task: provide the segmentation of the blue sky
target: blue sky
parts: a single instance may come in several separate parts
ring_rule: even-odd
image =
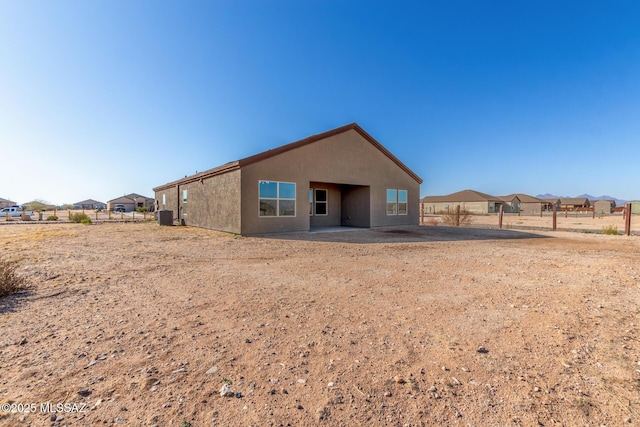
[[[449,1],[391,2],[310,0],[280,1],[33,1],[0,1],[0,197],[23,203],[37,198],[60,204],[93,198],[104,202],[130,192],[152,196],[152,187],[355,121],[424,179],[422,197],[472,189],[495,195],[553,193],[558,195],[605,194],[624,199],[640,199],[640,1]]]

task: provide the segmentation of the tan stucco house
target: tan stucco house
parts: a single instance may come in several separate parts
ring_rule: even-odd
[[[91,199],[87,199],[73,204],[73,209],[79,210],[82,209],[93,210],[98,209],[103,210],[101,209],[106,209],[107,205],[105,203],[101,202]]]
[[[615,200],[608,200],[597,200],[592,203],[593,209],[596,214],[611,214],[616,206]]]
[[[404,164],[357,124],[353,123],[187,177],[154,188],[157,209],[172,211],[175,223],[246,235],[281,232],[306,231],[321,227],[349,226],[356,227],[374,227],[404,225],[417,225],[419,221],[419,198],[421,179]]]
[[[4,209],[3,208],[12,206],[16,205],[16,202],[9,200],[1,198],[0,199],[0,209]]]
[[[536,197],[521,193],[513,194],[505,196],[499,196],[497,197],[505,202],[504,209],[504,213],[522,213],[529,215],[539,214],[546,209],[547,203],[546,201]]]
[[[424,214],[436,214],[453,213],[459,205],[462,211],[466,211],[473,214],[484,214],[495,213],[499,211],[499,206],[505,204],[504,201],[494,196],[474,190],[464,190],[452,194],[440,196],[426,196],[421,199],[421,203]]]
[[[128,212],[137,210],[139,208],[145,208],[149,211],[152,211],[154,208],[154,199],[134,193],[132,193],[107,201],[107,209],[111,211],[115,210],[116,205],[123,205],[125,211]]]

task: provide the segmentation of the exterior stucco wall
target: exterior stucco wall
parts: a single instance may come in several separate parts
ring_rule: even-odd
[[[310,229],[310,220],[308,212],[308,190],[311,182],[318,182],[369,187],[370,197],[369,226],[374,227],[396,225],[413,225],[419,223],[419,183],[401,169],[390,159],[353,129],[330,137],[242,167],[242,234],[255,234],[288,231],[305,231]],[[288,182],[296,183],[296,217],[259,217],[258,183],[262,180]],[[403,189],[408,191],[408,215],[386,215],[386,189]]]
[[[344,186],[342,193],[342,209],[341,224],[345,226],[360,227],[370,227],[370,187],[364,186],[359,186],[355,187],[349,186]]]
[[[16,203],[12,201],[6,200],[0,200],[0,209],[2,209],[6,207],[14,206]]]
[[[341,203],[341,187],[335,184],[311,182],[310,187],[314,189],[326,189],[328,194],[327,215],[310,215],[310,227],[340,226],[341,222],[341,212],[342,208]]]
[[[176,222],[178,218],[178,210],[179,206],[178,201],[177,185],[172,187],[161,190],[155,192],[155,200],[157,201],[158,209],[161,210],[171,210],[173,213],[173,218]],[[163,205],[163,195],[166,203]]]
[[[596,214],[611,214],[613,211],[614,204],[610,201],[606,200],[598,200],[593,203],[594,209]]]
[[[180,210],[180,218],[185,225],[195,226],[239,234],[241,230],[240,223],[240,170],[227,173],[180,185],[177,193]],[[187,202],[183,201],[183,190],[187,190]]]
[[[521,206],[520,211],[521,209],[522,214],[529,215],[539,215],[541,211],[542,208],[541,203],[522,203]]]

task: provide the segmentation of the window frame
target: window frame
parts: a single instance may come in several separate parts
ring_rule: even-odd
[[[397,215],[408,215],[408,190],[400,189],[398,189],[397,192],[398,207],[397,208]],[[401,193],[404,193],[404,202],[401,201]],[[401,205],[404,205],[404,213],[401,212]]]
[[[388,216],[392,216],[397,215],[397,198],[398,200],[397,193],[397,189],[387,189],[386,192],[386,203],[385,207],[386,215]],[[390,195],[393,195],[393,200],[390,200]],[[390,208],[391,206],[392,210],[390,212]]]
[[[258,218],[295,218],[297,215],[297,184],[294,182],[263,180],[258,180]],[[276,183],[276,193],[275,197],[261,197],[261,183]],[[261,205],[263,200],[275,201],[275,215],[262,215]],[[281,202],[289,202],[293,201],[293,215],[285,215],[280,213],[281,206]],[[293,185],[293,198],[287,197],[282,197],[280,194],[281,188],[281,184]]]
[[[386,191],[386,205],[385,210],[387,216],[391,216],[408,215],[408,190],[404,189],[394,189],[388,188]],[[400,212],[401,205],[404,205],[404,212]],[[404,195],[404,201],[400,201],[401,195]],[[394,195],[393,200],[390,199],[390,195]],[[394,209],[390,210],[391,206]]]
[[[329,216],[328,207],[329,190],[326,188],[310,188],[310,216]],[[325,191],[325,200],[318,202],[317,193],[319,191]],[[325,206],[325,213],[318,213],[317,208],[318,204]]]

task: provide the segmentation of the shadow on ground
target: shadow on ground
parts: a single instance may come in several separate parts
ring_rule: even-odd
[[[511,230],[482,228],[453,227],[445,226],[407,226],[403,227],[390,227],[371,229],[360,229],[346,228],[342,230],[338,229],[316,230],[309,232],[283,233],[255,236],[265,238],[291,240],[355,243],[391,243],[456,241],[503,240],[548,238],[548,236],[527,232]]]
[[[32,291],[28,290],[21,291],[14,294],[6,297],[0,298],[0,315],[10,312],[14,312],[32,295]]]

